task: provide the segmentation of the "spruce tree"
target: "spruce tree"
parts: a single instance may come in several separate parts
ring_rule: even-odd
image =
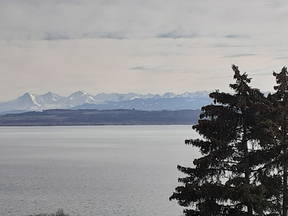
[[[262,155],[263,153],[259,136],[262,134],[258,123],[259,113],[259,109],[265,102],[263,94],[257,89],[249,87],[251,80],[246,73],[241,74],[237,66],[233,65],[235,83],[230,85],[234,92],[233,94],[216,91],[208,95],[214,100],[214,104],[208,105],[203,107],[198,124],[192,127],[201,135],[202,139],[196,139],[186,140],[185,143],[198,148],[203,156],[193,161],[194,167],[188,167],[178,166],[178,169],[185,174],[185,177],[178,179],[182,186],[176,187],[175,191],[170,198],[178,201],[179,205],[185,207],[183,212],[187,216],[217,216],[224,215],[229,216],[250,215],[269,215],[271,212],[269,200],[271,196],[260,181],[268,179],[258,174],[263,162]]]
[[[281,162],[283,173],[283,202],[282,206],[283,212],[283,216],[287,216],[288,197],[287,184],[288,167],[287,160],[287,154],[288,152],[287,145],[288,121],[287,117],[288,113],[288,78],[287,67],[283,67],[282,71],[278,74],[274,72],[273,74],[276,78],[276,81],[278,85],[275,86],[275,90],[277,91],[274,95],[278,103],[277,102],[278,114],[279,114],[277,119],[280,127],[278,127],[279,131],[279,139],[281,147],[281,152],[283,156],[282,158],[281,156]]]
[[[267,130],[267,137],[270,136],[269,142],[265,144],[265,149],[262,150],[267,152],[265,164],[262,171],[266,173],[263,175],[263,179],[265,178],[267,189],[269,186],[267,185],[273,185],[273,192],[270,186],[270,192],[274,198],[273,203],[276,209],[278,209],[278,215],[287,216],[288,198],[287,180],[288,174],[288,76],[287,67],[283,67],[280,73],[273,72],[276,79],[276,86],[273,88],[277,91],[273,94],[269,94],[268,97],[270,104],[269,109],[266,110],[266,120],[264,124]]]

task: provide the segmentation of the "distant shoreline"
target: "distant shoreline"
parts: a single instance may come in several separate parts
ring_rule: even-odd
[[[14,114],[8,114],[0,116],[0,127],[35,126],[103,126],[148,125],[192,125],[197,121],[201,110],[177,110],[173,111],[169,110],[156,111],[130,110],[122,109],[124,110],[97,110],[93,109],[73,110],[60,110],[47,110],[40,112],[30,112]]]
[[[106,124],[84,125],[85,124],[81,125],[0,125],[0,128],[9,127],[74,127],[78,126],[80,127],[101,126],[186,126],[193,125],[193,123],[189,124]]]

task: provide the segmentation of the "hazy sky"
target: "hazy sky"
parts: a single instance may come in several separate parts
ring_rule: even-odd
[[[225,91],[232,77],[231,64],[237,64],[242,71],[246,71],[253,79],[253,86],[266,90],[270,90],[274,83],[273,70],[277,71],[288,62],[288,2],[284,0],[160,0],[0,0],[0,71],[1,75],[0,92],[0,100],[11,99],[25,92],[43,93],[50,91],[66,95],[78,90],[83,90],[93,94],[104,92],[118,92],[161,93],[170,91],[177,92],[220,89]]]

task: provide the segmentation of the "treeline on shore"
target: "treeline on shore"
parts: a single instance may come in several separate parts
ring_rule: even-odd
[[[7,114],[0,117],[0,126],[59,126],[82,125],[190,125],[197,122],[201,110],[175,110],[149,111],[129,109],[107,110],[95,110],[91,109],[71,110],[66,110],[56,109],[54,110],[50,110],[20,113],[16,114]]]
[[[287,180],[288,174],[288,75],[287,68],[283,67],[279,73],[272,73],[276,79],[275,91],[265,96],[259,89],[250,87],[251,80],[246,73],[241,73],[236,65],[232,65],[235,83],[229,84],[234,93],[215,91],[209,95],[214,100],[213,104],[202,107],[200,118],[194,128],[202,137],[197,139],[186,140],[185,143],[199,149],[203,156],[195,159],[191,167],[178,166],[179,170],[186,175],[179,178],[180,184],[169,199],[178,201],[179,205],[184,207],[184,216],[287,216],[288,198],[288,184]]]
[[[30,216],[70,216],[70,215],[65,213],[63,209],[59,209],[55,212],[57,213],[49,213],[51,214],[44,213],[29,215]]]

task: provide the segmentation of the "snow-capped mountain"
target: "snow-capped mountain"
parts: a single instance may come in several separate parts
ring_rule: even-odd
[[[95,104],[100,104],[105,103],[109,101],[113,101],[114,102],[119,101],[123,101],[130,100],[138,98],[146,98],[155,96],[151,94],[142,95],[144,94],[128,93],[124,94],[116,93],[99,93],[101,94],[97,94],[94,98],[95,99],[97,103]]]
[[[66,97],[51,92],[41,95],[26,93],[14,100],[0,103],[0,113],[7,113],[31,111],[38,111],[50,109],[129,109],[152,110],[166,110],[189,109],[197,109],[204,105],[211,103],[211,99],[208,96],[208,92],[186,92],[182,94],[177,94],[169,92],[161,95],[157,94],[144,94],[128,93],[124,94],[114,93],[101,93],[96,95],[92,95],[82,91],[77,91]]]
[[[48,93],[41,95],[35,95],[35,101],[40,105],[40,109],[50,109],[61,108],[61,103],[64,99],[66,97],[63,97],[51,92],[48,92]],[[1,105],[0,107],[1,109]]]
[[[0,103],[0,112],[3,113],[11,112],[34,111],[38,111],[50,109],[67,109],[84,104],[97,103],[93,96],[81,91],[78,91],[66,97],[56,94],[51,92],[41,95],[26,93],[12,101],[4,102]]]
[[[172,95],[164,95],[160,96],[156,95],[156,96],[148,98],[137,98],[129,100],[117,101],[109,101],[105,103],[99,104],[84,104],[73,108],[76,109],[97,109],[101,110],[116,109],[132,109],[149,111],[164,110],[179,110],[198,109],[205,105],[211,103],[211,99],[206,96],[202,98],[196,97],[198,98],[188,97],[183,97],[180,95],[170,96]]]
[[[41,105],[37,102],[36,97],[34,94],[26,93],[16,99],[11,101],[5,102],[0,103],[0,112],[19,112],[32,110],[31,111],[41,110]]]
[[[95,101],[94,96],[82,91],[78,91],[74,93],[73,93],[62,101],[62,106],[65,108],[70,108],[76,106],[80,106],[78,105],[85,104],[96,103],[96,99]]]

